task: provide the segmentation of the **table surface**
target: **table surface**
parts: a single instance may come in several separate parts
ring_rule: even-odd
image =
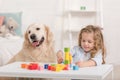
[[[62,78],[77,79],[104,79],[113,69],[113,65],[109,64],[103,64],[105,65],[91,67],[79,68],[79,70],[63,70],[59,72],[52,71],[46,70],[40,70],[42,71],[38,70],[31,70],[23,69],[20,67],[23,62],[16,62],[0,67],[0,76],[9,77],[21,77],[36,78]]]

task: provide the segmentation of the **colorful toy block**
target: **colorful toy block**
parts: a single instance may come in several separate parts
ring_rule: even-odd
[[[28,67],[28,65],[24,63],[22,65],[21,63],[21,68],[23,68],[27,69]]]
[[[40,66],[36,63],[31,63],[28,65],[28,69],[31,70],[37,70],[39,67]]]
[[[75,65],[74,67],[73,65],[73,70],[79,70],[79,66]]]
[[[71,58],[70,55],[70,48],[64,48],[65,57],[64,64],[70,64],[71,63],[70,58]]]
[[[48,69],[49,64],[44,64],[44,69]]]
[[[46,69],[47,70],[54,71],[58,72],[62,70],[71,70],[69,69],[74,70],[78,70],[79,68],[79,67],[75,65],[73,67],[72,60],[72,55],[70,53],[70,48],[64,48],[64,54],[65,52],[64,59],[63,63],[59,64],[43,64],[41,65],[37,63],[35,63],[23,64],[25,63],[21,64],[21,68],[24,68],[25,70],[25,68],[29,70],[42,70]]]
[[[44,70],[43,66],[39,66],[38,69],[39,70]]]

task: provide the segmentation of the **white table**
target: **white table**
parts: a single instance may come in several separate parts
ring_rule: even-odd
[[[0,77],[21,77],[36,78],[61,78],[76,79],[89,79],[102,80],[111,72],[113,72],[113,66],[109,64],[107,64],[95,67],[91,67],[79,68],[79,70],[73,71],[75,70],[70,70],[66,71],[62,70],[64,71],[57,72],[45,70],[40,71],[38,70],[29,70],[20,68],[20,66],[22,62],[16,62],[0,67]],[[112,78],[113,80],[113,76],[111,76]]]

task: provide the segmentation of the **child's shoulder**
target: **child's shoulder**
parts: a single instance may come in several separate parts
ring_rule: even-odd
[[[73,49],[76,50],[81,50],[83,49],[79,46],[74,46]]]

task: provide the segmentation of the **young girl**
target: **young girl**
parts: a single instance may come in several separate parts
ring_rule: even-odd
[[[105,63],[105,59],[104,61],[105,55],[105,49],[103,36],[101,31],[100,27],[98,27],[93,25],[89,25],[87,26],[80,31],[79,35],[78,44],[79,42],[78,46],[76,46],[71,50],[71,54],[73,58],[73,63],[74,63],[80,67],[84,67],[97,66]],[[57,54],[58,59],[58,63],[61,63],[63,61],[63,57],[61,56],[62,52],[63,51],[59,51]]]

